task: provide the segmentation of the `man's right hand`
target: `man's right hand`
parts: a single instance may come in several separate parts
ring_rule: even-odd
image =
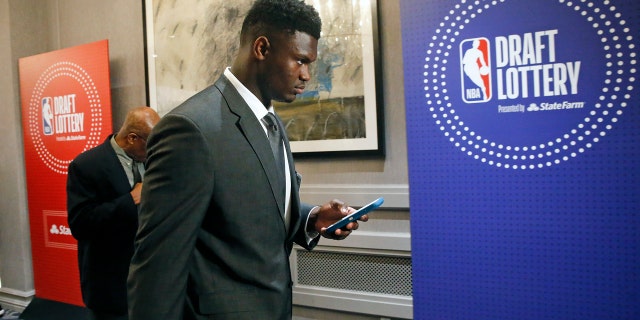
[[[136,183],[130,193],[132,197],[135,204],[138,205],[140,202],[141,197],[142,183]]]

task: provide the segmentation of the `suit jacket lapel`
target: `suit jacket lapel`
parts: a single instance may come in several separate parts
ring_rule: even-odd
[[[105,154],[96,161],[108,161],[110,165],[102,167],[105,172],[105,176],[109,182],[109,183],[119,195],[130,191],[131,187],[128,178],[116,153],[111,144],[111,139],[113,135],[110,135],[103,144],[99,147]]]
[[[229,81],[223,76],[214,84],[221,92],[231,111],[239,117],[237,124],[239,129],[242,131],[261,163],[264,171],[269,181],[272,193],[277,203],[279,209],[280,217],[284,223],[284,210],[285,200],[283,196],[279,194],[278,190],[282,190],[278,187],[279,181],[276,172],[276,165],[267,136],[266,136],[262,126],[258,121],[248,105]]]

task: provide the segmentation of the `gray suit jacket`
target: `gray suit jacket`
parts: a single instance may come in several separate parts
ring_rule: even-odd
[[[134,256],[131,263],[128,281],[129,311],[131,320],[150,319],[290,319],[292,302],[289,257],[294,241],[309,250],[317,243],[317,239],[307,246],[304,227],[311,206],[300,203],[298,192],[300,179],[292,179],[291,224],[287,234],[283,217],[284,197],[276,195],[275,163],[268,140],[259,121],[226,77],[222,76],[214,85],[198,93],[165,116],[155,127],[148,142],[148,156]],[[295,171],[288,141],[285,141],[292,177],[299,177]]]

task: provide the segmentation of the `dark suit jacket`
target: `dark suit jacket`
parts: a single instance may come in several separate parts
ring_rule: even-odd
[[[133,241],[137,227],[137,208],[130,194],[131,186],[114,150],[110,144],[111,135],[104,143],[77,156],[69,166],[67,184],[67,199],[68,221],[73,235],[78,241],[78,256],[83,300],[88,308],[98,311],[126,314],[127,308],[126,282],[130,260],[133,253]]]
[[[288,234],[285,228],[282,209],[284,202],[283,195],[276,196],[276,168],[269,142],[259,121],[226,77],[222,76],[214,85],[200,92],[162,118],[154,129],[148,142],[148,156],[135,251],[129,274],[129,314],[131,320],[150,319],[291,319],[291,281],[289,259],[293,241],[309,249],[317,243],[317,238],[309,247],[306,243],[303,225],[312,206],[300,204],[298,193],[299,184],[287,140],[286,145],[292,178],[291,222]]]

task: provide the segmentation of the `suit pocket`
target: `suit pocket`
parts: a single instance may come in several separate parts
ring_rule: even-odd
[[[250,289],[246,289],[242,290],[230,290],[219,292],[215,292],[201,295],[199,298],[199,312],[204,315],[212,315],[235,314],[254,311],[256,306],[255,302],[259,297],[256,290]]]

